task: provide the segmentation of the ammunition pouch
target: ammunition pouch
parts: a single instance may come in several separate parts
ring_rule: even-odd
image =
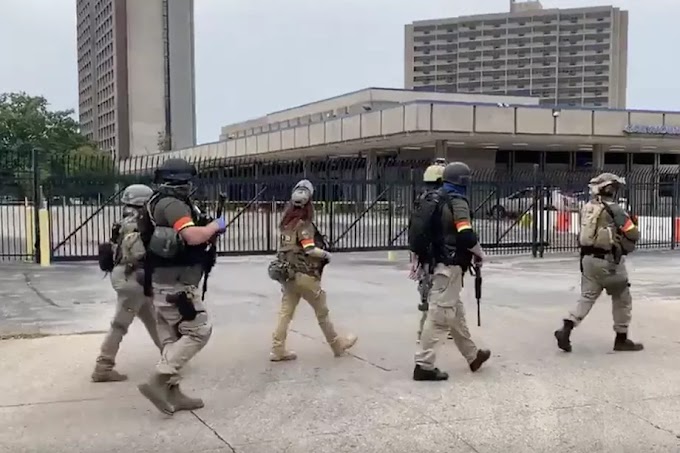
[[[197,317],[198,312],[195,308],[193,303],[186,292],[182,291],[182,292],[167,295],[166,298],[167,302],[176,306],[181,316],[183,321],[192,321]]]
[[[271,261],[268,267],[268,274],[271,279],[281,284],[285,283],[292,280],[295,276],[295,272],[291,267],[288,262],[280,260],[278,258],[272,261]]]
[[[105,243],[100,243],[98,247],[98,260],[100,269],[105,272],[112,272],[115,266],[113,245],[110,241]]]

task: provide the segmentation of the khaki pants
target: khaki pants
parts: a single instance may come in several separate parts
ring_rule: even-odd
[[[277,354],[283,354],[289,326],[301,298],[305,299],[314,310],[319,325],[328,343],[334,351],[338,336],[332,323],[329,318],[329,310],[327,306],[325,291],[321,288],[320,279],[301,273],[296,273],[294,279],[282,285],[282,297],[277,326],[272,335],[272,353]]]
[[[581,295],[574,310],[570,312],[567,319],[572,321],[576,327],[589,313],[595,302],[604,290],[611,296],[612,302],[613,328],[616,333],[627,333],[632,316],[632,298],[630,292],[627,271],[625,265],[625,256],[617,266],[611,259],[603,259],[590,256],[583,256],[583,271],[581,277]]]
[[[156,367],[156,371],[160,374],[171,375],[170,384],[177,384],[181,378],[179,374],[184,365],[196,355],[207,343],[212,333],[212,327],[205,306],[201,300],[201,293],[196,286],[185,285],[181,283],[171,284],[161,284],[154,282],[154,296],[153,300],[157,316],[159,337],[163,346],[161,358]],[[184,290],[192,301],[197,313],[195,320],[184,320],[177,306],[166,301],[166,295],[171,294],[176,294]]]
[[[420,341],[421,349],[415,355],[415,362],[423,369],[430,370],[435,368],[436,353],[435,349],[440,335],[445,335],[450,331],[457,347],[468,363],[472,363],[477,357],[477,347],[472,340],[466,323],[464,306],[460,297],[463,276],[462,269],[458,266],[446,266],[439,263],[435,268],[432,282],[432,286],[429,296],[429,310]]]
[[[136,317],[140,318],[155,345],[160,349],[161,345],[158,335],[153,304],[151,299],[144,296],[142,286],[138,284],[133,273],[129,276],[125,276],[125,266],[115,266],[111,274],[111,284],[117,295],[117,303],[111,326],[102,343],[100,354],[97,359],[98,366],[102,371],[113,369],[118,351],[123,338],[127,333],[129,327]]]

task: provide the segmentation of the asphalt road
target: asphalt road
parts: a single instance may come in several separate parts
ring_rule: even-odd
[[[337,254],[324,276],[331,316],[339,331],[358,333],[359,341],[349,357],[333,358],[307,305],[300,305],[289,338],[289,346],[299,354],[297,362],[273,364],[267,358],[280,295],[277,286],[266,277],[267,257],[221,260],[210,283],[209,306],[216,329],[208,345],[185,371],[185,391],[205,398],[205,409],[164,417],[137,393],[135,385],[147,377],[158,357],[139,323],[134,324],[122,347],[117,367],[131,376],[129,383],[93,384],[88,380],[103,335],[89,332],[106,330],[112,312],[114,293],[93,265],[60,265],[45,269],[6,264],[0,273],[0,333],[6,337],[19,334],[27,339],[0,340],[0,453],[145,451],[169,453],[416,452],[576,452],[680,452],[680,340],[677,334],[680,311],[677,297],[680,285],[670,272],[680,264],[680,256],[674,253],[638,254],[628,262],[635,305],[631,336],[645,343],[645,352],[614,354],[610,302],[603,297],[573,336],[574,350],[570,355],[557,350],[552,333],[578,296],[578,266],[575,258],[493,258],[485,267],[481,328],[476,325],[471,278],[464,288],[470,329],[477,344],[491,348],[493,358],[477,373],[473,375],[451,341],[441,343],[438,364],[452,375],[448,382],[418,383],[411,380],[418,313],[416,285],[407,278],[407,265],[402,254],[392,263],[382,254]]]

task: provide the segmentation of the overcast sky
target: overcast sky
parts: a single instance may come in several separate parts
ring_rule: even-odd
[[[269,112],[367,87],[403,87],[403,25],[415,20],[507,11],[509,0],[195,0],[197,120],[199,143],[218,139],[220,126],[262,115]],[[77,108],[75,0],[0,0],[0,92],[19,91],[46,96],[56,109]],[[612,4],[630,12],[628,83],[628,108],[680,110],[680,0],[543,0],[544,7],[571,7]]]

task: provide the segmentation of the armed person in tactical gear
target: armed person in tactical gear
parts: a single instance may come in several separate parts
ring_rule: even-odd
[[[604,290],[611,296],[613,307],[612,311],[615,331],[614,351],[641,351],[644,345],[632,341],[627,336],[631,319],[632,301],[628,276],[625,264],[625,256],[635,250],[635,245],[639,238],[639,231],[636,224],[617,202],[617,192],[625,183],[624,179],[611,173],[603,173],[589,181],[592,199],[582,208],[579,241],[581,249],[581,296],[575,308],[563,322],[563,327],[554,333],[559,348],[567,352],[572,350],[570,339],[571,332],[589,313],[595,302]]]
[[[443,187],[438,191],[437,209],[431,219],[428,232],[432,239],[432,257],[434,264],[431,289],[429,295],[429,311],[421,337],[421,350],[415,354],[415,366],[412,379],[419,381],[436,381],[448,379],[448,374],[435,367],[435,349],[439,336],[451,331],[456,346],[467,361],[471,370],[475,372],[488,360],[491,354],[489,350],[479,349],[472,340],[466,323],[464,306],[461,297],[463,276],[471,265],[481,266],[485,256],[471,224],[471,214],[467,198],[467,191],[471,181],[471,172],[469,167],[461,162],[452,162],[445,167],[443,175]]]
[[[140,318],[154,343],[160,350],[162,346],[157,333],[155,313],[151,298],[144,295],[143,287],[137,282],[136,273],[142,269],[145,250],[138,232],[138,220],[146,202],[151,196],[153,192],[149,186],[134,183],[126,188],[120,198],[123,205],[123,218],[114,224],[109,248],[105,248],[104,256],[100,256],[100,261],[109,262],[101,269],[110,272],[111,284],[117,295],[117,302],[110,328],[105,337],[91,377],[93,382],[127,381],[127,376],[114,370],[115,360],[122,340],[136,316]]]
[[[294,360],[298,357],[294,352],[286,349],[286,340],[289,326],[301,297],[306,300],[314,310],[319,325],[334,355],[338,357],[342,355],[356,343],[357,339],[355,335],[339,336],[329,318],[326,293],[321,286],[321,278],[323,267],[331,260],[331,255],[326,249],[323,238],[312,221],[314,211],[312,201],[314,189],[309,180],[301,180],[295,186],[292,192],[290,201],[285,209],[279,226],[280,232],[279,244],[276,259],[268,266],[269,277],[281,284],[283,294],[276,328],[272,335],[272,347],[269,360],[276,362]]]
[[[419,343],[428,311],[428,297],[431,286],[432,278],[433,263],[421,263],[416,254],[412,254],[412,264],[410,278],[418,281],[418,292],[420,296],[420,302],[417,309],[421,312],[417,334],[417,342]],[[443,159],[437,159],[433,164],[427,167],[423,175],[423,189],[418,198],[421,199],[431,192],[438,191],[442,186],[444,169],[447,162]],[[453,340],[453,334],[449,331],[448,338]]]
[[[180,370],[207,344],[212,332],[212,326],[198,287],[211,259],[209,245],[212,239],[226,230],[225,218],[213,220],[202,214],[191,199],[193,185],[192,181],[197,174],[196,168],[183,159],[168,159],[155,171],[155,183],[159,184],[146,206],[146,215],[140,223],[140,232],[146,248],[143,282],[146,294],[152,295],[158,322],[158,330],[163,346],[161,358],[148,381],[138,386],[140,392],[162,412],[168,414],[181,410],[194,410],[204,406],[202,399],[186,397],[179,388]]]

